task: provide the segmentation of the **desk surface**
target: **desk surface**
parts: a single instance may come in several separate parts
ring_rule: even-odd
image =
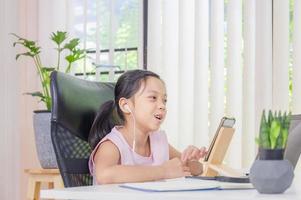
[[[217,199],[229,200],[236,199],[262,199],[281,200],[288,199],[290,200],[301,199],[301,190],[300,186],[301,182],[301,176],[300,179],[295,179],[292,185],[285,193],[277,195],[269,195],[259,194],[255,189],[247,190],[216,190],[198,191],[176,192],[145,192],[122,188],[115,184],[109,185],[104,185],[92,186],[69,188],[62,189],[42,190],[41,193],[41,198],[68,199],[79,199],[86,200],[90,199],[115,200],[115,199],[130,200],[134,199],[149,200],[159,199],[170,200],[197,199],[204,199],[208,200],[212,199],[216,200]]]

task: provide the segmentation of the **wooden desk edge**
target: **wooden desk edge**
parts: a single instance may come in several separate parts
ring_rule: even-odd
[[[59,169],[48,169],[37,168],[33,169],[24,169],[25,174],[26,173],[33,174],[60,174]]]

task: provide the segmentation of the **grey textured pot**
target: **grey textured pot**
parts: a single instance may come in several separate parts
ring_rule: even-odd
[[[51,112],[47,111],[34,111],[33,118],[35,137],[36,146],[38,158],[43,169],[44,168],[58,168],[54,150],[52,145],[51,136],[50,129],[51,131]]]
[[[282,193],[288,188],[289,188],[293,180],[294,175],[293,168],[292,164],[287,160],[255,160],[255,161],[252,166],[250,172],[250,181],[259,193],[270,194]]]

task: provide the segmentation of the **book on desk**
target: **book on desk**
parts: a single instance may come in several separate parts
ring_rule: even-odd
[[[187,177],[187,178],[172,179],[168,180],[160,181],[147,182],[135,183],[130,183],[120,184],[119,186],[123,188],[131,189],[136,190],[148,192],[172,192],[191,191],[195,191],[218,190],[236,190],[249,189],[253,189],[253,188],[252,184],[248,183],[239,183],[221,182],[214,180],[204,180],[192,178]]]

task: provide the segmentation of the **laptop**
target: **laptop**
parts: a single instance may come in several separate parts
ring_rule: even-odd
[[[287,145],[284,154],[284,159],[285,159],[289,160],[295,169],[295,167],[299,159],[301,152],[301,115],[292,115],[291,118],[291,122],[289,130]]]

